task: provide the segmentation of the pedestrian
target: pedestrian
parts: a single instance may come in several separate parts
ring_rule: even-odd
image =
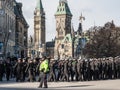
[[[44,88],[48,88],[47,81],[47,75],[49,71],[49,63],[48,59],[46,59],[45,55],[42,59],[42,61],[40,65],[40,70],[39,68],[41,76],[40,84],[38,88],[42,88],[44,82]]]

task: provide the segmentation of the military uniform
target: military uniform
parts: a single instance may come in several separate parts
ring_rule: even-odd
[[[7,61],[5,64],[5,72],[7,81],[9,81],[11,71],[12,67],[11,63],[9,62],[11,61]]]
[[[22,81],[25,81],[26,74],[25,69],[26,71],[27,64],[24,59],[22,62],[22,67],[23,65],[22,70]]]
[[[18,80],[22,81],[22,66],[23,68],[21,60],[19,59],[17,63],[16,63],[14,67],[15,69],[14,68],[16,77],[16,82],[20,81]]]
[[[62,81],[67,80],[65,81],[69,81],[69,77],[68,73],[69,75],[68,70],[68,61],[65,61],[64,64],[63,74]]]
[[[52,61],[50,63],[50,67],[49,65],[50,69],[49,77],[48,81],[56,81],[55,68],[55,63],[56,62]]]
[[[61,69],[62,67],[62,61],[59,61],[58,64],[57,71],[58,69],[58,74],[56,78],[58,82],[60,80],[62,76],[61,77],[62,73],[61,75],[62,71]]]
[[[30,60],[27,66],[26,71],[27,73],[27,70],[29,75],[27,81],[28,81],[32,82],[36,80],[35,77],[35,73],[34,75],[35,69],[34,68],[34,64],[32,60]]]
[[[86,76],[86,80],[90,81],[91,79],[91,68],[89,59],[86,63],[86,72],[87,72]]]
[[[81,64],[82,66],[82,61],[78,61],[77,66],[78,79],[80,81],[82,81],[82,68]]]

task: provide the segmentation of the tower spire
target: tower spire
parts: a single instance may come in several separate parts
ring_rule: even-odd
[[[40,10],[44,10],[43,9],[42,1],[41,0],[37,0],[37,4],[36,8]]]
[[[82,30],[83,32],[82,27],[82,23],[84,19],[85,21],[85,18],[82,14],[81,12],[81,15],[79,19],[80,21],[78,29],[78,34],[81,35],[82,35]]]

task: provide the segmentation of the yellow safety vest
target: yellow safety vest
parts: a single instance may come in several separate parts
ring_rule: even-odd
[[[47,59],[43,61],[40,65],[40,69],[39,70],[45,73],[48,72],[49,72],[49,64]]]

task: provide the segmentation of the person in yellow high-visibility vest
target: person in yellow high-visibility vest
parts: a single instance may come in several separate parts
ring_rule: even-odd
[[[48,88],[47,81],[47,75],[49,71],[49,63],[47,58],[45,56],[43,59],[42,57],[42,62],[41,62],[39,70],[40,70],[40,74],[41,78],[39,87],[37,88],[42,88],[44,82],[44,88]]]

